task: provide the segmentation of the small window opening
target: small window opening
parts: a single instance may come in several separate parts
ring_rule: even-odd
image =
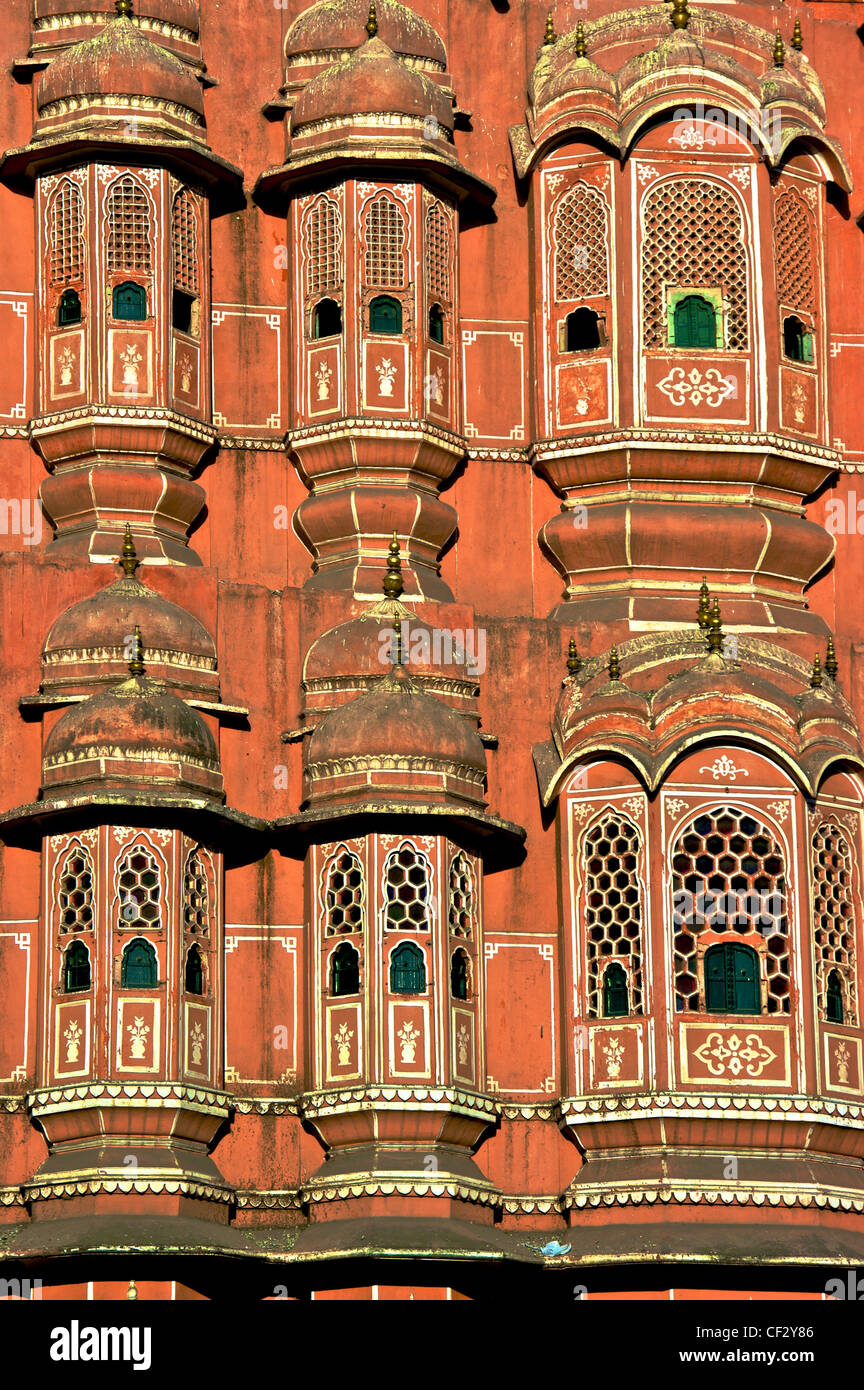
[[[75,289],[66,289],[61,296],[58,305],[58,325],[65,326],[77,324],[82,321],[82,306],[80,296]]]
[[[121,986],[151,988],[156,986],[158,982],[156,951],[150,943],[139,938],[129,943],[124,949],[121,966]]]
[[[371,301],[369,312],[369,327],[371,332],[381,334],[401,334],[403,330],[403,312],[401,303],[391,296],[381,295]]]
[[[568,315],[564,327],[564,351],[568,352],[589,351],[594,350],[603,345],[604,339],[598,314],[587,307],[580,307]]]
[[[360,957],[356,949],[346,942],[341,944],[333,954],[331,973],[331,994],[336,997],[340,997],[358,994],[360,989]]]
[[[131,321],[142,321],[147,319],[147,296],[145,288],[135,282],[124,282],[113,289],[113,317],[118,320]]]
[[[793,315],[786,318],[783,324],[783,349],[785,357],[789,360],[798,362],[813,363],[813,335],[799,318]]]
[[[431,341],[441,344],[445,341],[444,331],[445,325],[445,316],[441,306],[436,304],[431,307],[429,313],[429,337]]]
[[[468,1000],[469,971],[469,962],[467,954],[464,950],[459,949],[453,953],[451,961],[451,994],[454,999],[461,1000]]]
[[[844,1004],[842,979],[838,971],[834,970],[828,976],[826,992],[826,1009],[827,1021],[842,1024],[844,1020]]]
[[[315,308],[313,316],[313,339],[319,339],[341,335],[343,327],[341,306],[334,299],[324,298]]]
[[[172,324],[174,329],[191,336],[195,333],[198,316],[198,303],[195,297],[182,290],[174,288],[172,298]]]
[[[705,976],[706,1010],[712,1013],[743,1014],[757,1014],[761,1013],[758,956],[753,948],[733,942],[725,942],[709,948],[705,955]]]
[[[392,953],[390,967],[390,991],[394,994],[416,994],[425,992],[426,982],[425,959],[422,951],[412,943],[402,943]]]
[[[607,967],[603,979],[603,1016],[607,1018],[616,1017],[621,1017],[629,1015],[629,998],[626,973],[623,967],[617,963],[612,963]]]
[[[71,945],[66,953],[64,963],[64,990],[68,993],[88,990],[91,985],[91,969],[89,951],[83,942],[77,941]]]
[[[201,953],[197,945],[193,944],[187,954],[185,968],[185,991],[189,994],[200,995],[204,994],[204,973]]]
[[[687,295],[678,301],[674,309],[672,346],[679,348],[702,349],[713,349],[717,347],[717,314],[715,305],[708,299],[698,295]]]

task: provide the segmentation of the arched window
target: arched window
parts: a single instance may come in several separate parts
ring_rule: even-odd
[[[161,886],[159,870],[153,856],[142,846],[138,846],[126,855],[120,865],[118,880],[120,904],[119,927],[135,930],[161,927]]]
[[[411,844],[406,843],[389,855],[385,867],[386,918],[385,927],[390,930],[428,930],[430,925],[429,908],[430,889],[428,867],[425,861]]]
[[[68,326],[77,324],[82,321],[82,305],[79,293],[73,289],[67,289],[62,294],[58,303],[57,321],[59,326]]]
[[[563,347],[566,352],[589,351],[602,346],[599,315],[587,307],[580,307],[568,315],[565,324],[564,342]]]
[[[48,214],[49,283],[52,289],[63,285],[82,282],[85,274],[86,254],[84,235],[84,215],[82,194],[76,184],[64,179],[51,197]]]
[[[340,305],[335,301],[329,298],[325,298],[316,305],[313,314],[313,339],[320,339],[339,335],[343,332],[342,311]]]
[[[425,959],[421,949],[412,943],[403,942],[393,950],[390,962],[390,992],[394,994],[418,994],[426,991],[426,983]]]
[[[88,851],[75,845],[64,861],[59,880],[59,929],[61,934],[91,930],[93,926],[93,866]]]
[[[838,970],[832,970],[828,976],[826,987],[826,1018],[828,1022],[843,1024],[845,1020],[843,983]]]
[[[449,882],[449,901],[448,914],[450,935],[471,939],[473,933],[474,899],[473,875],[470,865],[464,856],[460,854],[454,857],[450,865]]]
[[[396,299],[390,296],[383,295],[375,297],[371,302],[369,308],[369,328],[371,333],[386,334],[401,334],[403,330],[403,312],[401,303]]]
[[[193,944],[187,953],[185,967],[185,991],[190,994],[200,995],[204,993],[204,973],[201,953],[197,945]]]
[[[646,350],[666,349],[672,335],[668,317],[669,294],[679,288],[710,289],[722,298],[726,349],[739,351],[748,348],[748,301],[747,242],[741,206],[733,190],[707,179],[687,178],[654,183],[644,199],[642,214],[642,289],[643,345]],[[717,347],[716,324],[710,347]],[[707,336],[707,326],[700,331]]]
[[[716,309],[710,300],[698,295],[692,294],[679,299],[674,307],[672,340],[671,345],[677,348],[702,349],[713,349],[718,346]]]
[[[461,1000],[467,1000],[469,995],[469,959],[467,953],[459,947],[453,954],[451,960],[451,994],[454,999]]]
[[[209,886],[207,868],[202,853],[194,851],[187,857],[184,875],[184,901],[183,914],[185,931],[196,936],[205,937],[209,935],[210,919]]]
[[[306,292],[309,297],[315,297],[339,289],[342,282],[342,229],[340,208],[333,199],[322,195],[307,212],[305,223]]]
[[[759,978],[759,962],[756,950],[746,945],[728,941],[710,947],[705,955],[704,964],[706,1011],[710,1013],[741,1014],[761,1014]]]
[[[140,938],[137,938],[127,944],[123,952],[121,966],[121,987],[153,988],[158,984],[158,970],[156,952],[151,943]]]
[[[91,986],[91,968],[89,951],[82,941],[73,941],[66,952],[64,960],[64,991],[68,993],[88,990]]]
[[[366,285],[394,288],[403,288],[406,281],[404,256],[403,252],[406,233],[405,217],[401,208],[387,196],[381,194],[368,207],[364,220],[365,243],[364,278]]]
[[[359,994],[360,988],[360,959],[358,951],[348,942],[342,942],[333,954],[331,969],[331,993],[335,998]]]
[[[580,182],[562,196],[555,207],[552,226],[554,253],[554,297],[557,302],[568,302],[594,297],[605,297],[608,293],[608,213],[604,199],[598,191]]]
[[[853,860],[850,840],[835,824],[827,822],[818,826],[812,837],[811,853],[814,912],[814,942],[820,1015],[828,1021],[855,1024],[857,1020],[856,939],[856,909],[853,885]],[[829,1010],[839,1007],[829,996],[829,985],[832,975],[840,982],[839,1006],[846,1018],[833,1018]]]
[[[147,317],[147,295],[144,287],[134,282],[128,281],[114,287],[112,301],[112,311],[114,319],[129,321],[144,321]]]
[[[425,263],[426,289],[429,299],[451,303],[451,260],[452,254],[450,224],[440,202],[434,202],[427,211],[425,223]]]
[[[815,280],[813,251],[814,243],[814,219],[804,200],[793,187],[778,193],[774,206],[774,245],[778,302],[782,306],[812,314],[816,311]]]
[[[643,1010],[642,983],[642,895],[639,874],[641,839],[635,826],[622,814],[612,813],[597,821],[585,834],[582,854],[585,906],[588,1017],[605,1017],[605,984],[612,960],[617,957],[627,961],[630,974],[630,991],[628,1013],[641,1014]]]
[[[441,344],[445,342],[445,315],[440,305],[435,304],[430,308],[429,315],[429,337],[431,341]]]
[[[181,190],[174,199],[172,214],[172,254],[173,276],[172,315],[173,328],[190,335],[197,329],[195,310],[200,293],[199,248],[200,237],[198,213],[190,193],[186,190]]]
[[[783,348],[784,356],[791,361],[813,363],[813,336],[804,323],[795,315],[790,315],[783,320]]]
[[[603,978],[603,1017],[607,1018],[628,1016],[630,1011],[629,1006],[629,995],[625,970],[620,964],[614,962],[607,966]]]
[[[325,936],[356,933],[362,930],[364,917],[364,884],[362,867],[359,858],[344,849],[331,860],[325,872],[325,907],[326,913]]]
[[[723,1011],[718,1005],[708,1003],[708,955],[715,945],[739,946],[727,938],[732,931],[764,941],[767,1013],[790,1013],[790,961],[786,879],[783,852],[770,830],[747,810],[726,805],[697,816],[678,836],[672,849],[672,873],[676,1010],[680,1012]],[[739,984],[743,1001],[748,988],[758,990],[758,962],[745,955],[735,959],[746,974]],[[700,994],[697,961],[701,947],[705,949],[705,994]],[[713,959],[715,972],[726,969],[728,952]],[[713,979],[711,999],[721,999],[718,975]],[[761,1012],[742,1005],[731,1012]],[[715,940],[720,932],[728,939],[721,944]],[[745,983],[754,970],[750,987]]]
[[[108,273],[138,272],[150,276],[152,269],[152,257],[151,244],[152,236],[150,203],[147,193],[139,182],[130,175],[124,175],[112,185],[107,202],[107,239],[106,266]]]

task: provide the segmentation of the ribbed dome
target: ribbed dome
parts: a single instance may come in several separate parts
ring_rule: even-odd
[[[197,34],[199,25],[198,7],[197,0],[136,0],[135,11],[138,17],[176,26]],[[56,16],[79,15],[104,15],[113,17],[115,13],[115,0],[35,0],[34,16],[36,20],[49,20]]]
[[[436,83],[402,63],[380,38],[373,38],[348,58],[332,65],[312,79],[300,94],[292,114],[292,127],[294,131],[312,122],[329,119],[348,118],[358,115],[397,114],[423,119],[433,115],[440,126],[452,132],[454,123],[452,102]]]
[[[201,87],[190,68],[169,52],[153,42],[125,16],[117,16],[95,37],[76,44],[53,59],[42,77],[37,94],[37,106],[40,112],[51,104],[71,98],[87,98],[105,100],[113,96],[132,97],[147,97],[176,104],[203,118],[204,105]]]
[[[326,0],[309,8],[296,19],[289,29],[285,43],[285,59],[290,61],[298,55],[332,53],[357,48],[367,40],[366,24],[369,16],[369,0]],[[423,59],[446,67],[446,53],[443,43],[433,27],[405,6],[392,0],[377,0],[376,13],[379,36],[390,49],[400,55]]]

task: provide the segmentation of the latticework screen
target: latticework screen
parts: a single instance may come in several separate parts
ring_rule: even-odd
[[[406,232],[405,217],[401,209],[389,198],[383,196],[374,200],[367,209],[365,220],[365,284],[376,287],[401,288],[406,284],[404,249]]]
[[[326,936],[362,931],[364,912],[364,887],[362,867],[358,858],[346,850],[338,854],[330,863],[325,872]]]
[[[199,257],[199,225],[197,211],[189,194],[182,190],[174,199],[172,222],[172,246],[174,283],[177,288],[194,297],[198,297],[200,290]]]
[[[774,206],[774,240],[778,301],[785,306],[811,312],[815,312],[815,292],[813,266],[813,229],[811,216],[803,201],[795,191],[790,190],[778,196]]]
[[[342,281],[342,226],[340,208],[330,197],[320,197],[308,212],[305,221],[306,290],[308,295],[315,297],[332,292],[340,288]]]
[[[646,350],[668,346],[666,290],[671,287],[718,288],[722,291],[725,321],[725,348],[742,351],[748,347],[747,264],[741,211],[733,194],[715,183],[698,179],[664,182],[649,192],[644,204],[642,260],[643,340]]]
[[[554,268],[554,295],[557,302],[569,302],[608,294],[608,218],[605,203],[597,191],[580,182],[562,197],[555,208],[553,220]]]
[[[427,211],[425,229],[425,269],[427,293],[430,301],[441,301],[449,304],[451,297],[451,239],[449,222],[443,209],[439,203],[434,203]]]
[[[85,262],[84,216],[82,195],[77,186],[65,179],[53,194],[48,213],[50,284],[52,288],[75,283],[83,281]]]
[[[602,1017],[602,988],[605,969],[613,959],[624,966],[628,975],[629,1014],[641,1014],[643,1010],[642,965],[642,914],[638,867],[640,840],[636,828],[623,816],[609,816],[587,831],[583,850],[587,971],[588,1017]]]
[[[111,187],[107,204],[107,272],[137,272],[150,275],[152,265],[150,204],[145,190],[132,176],[124,175]]]
[[[826,1016],[826,996],[828,976],[834,968],[842,978],[845,996],[844,1003],[853,1023],[857,1017],[855,954],[855,913],[853,895],[852,853],[848,842],[835,825],[823,823],[812,837],[812,863],[814,906],[814,938],[820,1010]]]

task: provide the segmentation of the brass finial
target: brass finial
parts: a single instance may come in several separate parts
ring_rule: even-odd
[[[613,646],[610,652],[610,656],[608,668],[608,673],[610,681],[620,681],[621,676],[619,656],[617,646]]]
[[[793,49],[800,52],[803,48],[803,39],[800,22],[800,18],[796,18],[794,22],[793,33],[791,42]]]
[[[116,15],[124,17],[131,17],[133,13],[133,7],[132,0],[115,0]]]
[[[724,636],[718,598],[714,597],[710,610],[708,628],[708,647],[709,653],[723,655]]]
[[[827,642],[826,656],[824,666],[825,671],[832,681],[836,681],[839,669],[836,654],[833,636],[829,636]]]
[[[575,56],[578,58],[585,58],[587,51],[582,24],[580,20],[577,24],[575,43]]]
[[[575,677],[579,672],[583,664],[581,659],[578,654],[575,640],[572,636],[569,641],[567,660],[567,667],[568,673],[571,677]]]
[[[785,49],[780,29],[778,28],[776,33],[773,50],[773,63],[775,67],[783,67],[785,60]]]
[[[702,583],[700,587],[697,617],[698,626],[700,630],[707,631],[710,623],[710,596],[706,578],[703,576]]]
[[[671,22],[674,29],[679,30],[685,29],[689,26],[690,14],[687,5],[687,0],[672,0]]]
[[[133,577],[138,564],[138,558],[129,523],[126,523],[124,538],[120,559],[124,574],[128,578]]]
[[[134,630],[133,647],[133,655],[129,665],[130,674],[134,676],[143,674],[145,669],[143,657],[144,653],[143,643],[140,626],[136,625]]]
[[[133,1301],[138,1300],[139,1294],[134,1280],[130,1280],[126,1296],[126,1300]],[[118,0],[118,7],[121,2],[123,0]]]
[[[404,591],[404,585],[401,570],[400,548],[397,534],[395,530],[388,549],[387,568],[383,583],[384,594],[389,599],[398,600]]]
[[[368,19],[365,28],[368,38],[371,39],[377,36],[378,32],[378,25],[376,7],[374,0],[371,0]]]
[[[810,687],[814,689],[818,689],[822,687],[823,681],[822,667],[820,658],[817,653],[814,659],[810,681]]]
[[[550,10],[547,15],[546,24],[543,42],[543,46],[547,46],[554,45],[557,41],[557,37],[554,25],[553,12]]]

